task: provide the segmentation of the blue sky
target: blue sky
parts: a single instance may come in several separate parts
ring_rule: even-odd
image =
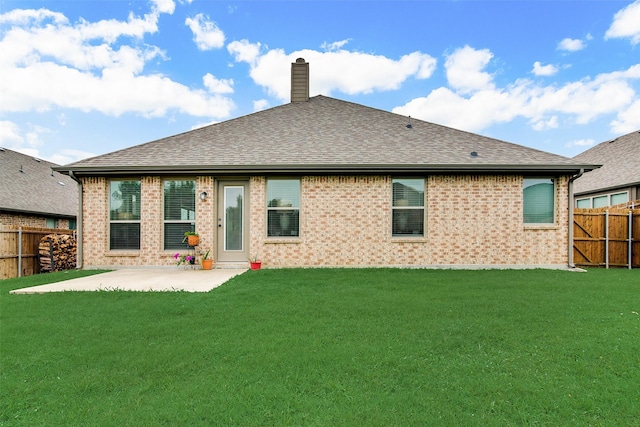
[[[404,1],[212,1],[182,0],[78,1],[0,0],[0,146],[63,164],[197,128],[289,102],[290,64],[301,56],[310,63],[311,95],[322,94],[571,157],[595,144],[640,129],[640,1],[560,1],[484,1],[480,0]],[[190,147],[176,147],[176,156]]]

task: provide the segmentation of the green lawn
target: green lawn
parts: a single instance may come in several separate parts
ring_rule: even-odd
[[[316,426],[535,425],[639,425],[640,413],[640,270],[591,270],[585,274],[554,271],[456,271],[379,269],[317,270],[251,270],[209,293],[164,293],[110,292],[9,295],[8,290],[38,284],[58,276],[75,277],[73,273],[0,281],[0,425],[14,426],[176,426],[219,425],[256,426],[305,425]]]

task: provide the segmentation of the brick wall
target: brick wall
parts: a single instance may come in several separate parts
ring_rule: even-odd
[[[44,217],[33,215],[16,214],[10,213],[0,212],[0,225],[12,225],[34,227],[46,227],[46,217]]]
[[[478,176],[463,175],[459,176],[429,176],[426,181],[426,212],[425,237],[397,238],[391,236],[391,214],[392,178],[388,176],[309,176],[301,178],[300,238],[294,239],[266,238],[266,178],[259,176],[250,178],[250,245],[252,254],[259,254],[265,267],[304,266],[368,266],[487,265],[564,265],[568,263],[567,230],[568,224],[567,177],[560,178],[556,187],[556,223],[552,226],[524,226],[522,208],[522,176]],[[84,252],[84,266],[89,268],[123,266],[166,266],[174,264],[173,251],[162,251],[162,179],[158,177],[141,177],[141,251],[108,251],[108,181],[103,178],[83,178]],[[217,228],[215,182],[211,176],[196,177],[196,228],[200,236],[200,248],[215,248]],[[202,202],[198,197],[203,190],[209,194]]]
[[[253,252],[259,253],[265,267],[302,266],[364,266],[477,265],[566,265],[568,261],[567,232],[568,228],[567,177],[560,178],[556,187],[556,223],[552,226],[527,226],[523,225],[522,176],[458,176],[429,176],[426,181],[426,217],[425,236],[416,238],[391,237],[391,176],[323,176],[303,177],[301,181],[302,192],[300,239],[267,239],[265,229],[265,178],[254,178],[251,183],[252,210],[251,245]]]
[[[47,219],[52,217],[23,214],[19,214],[8,212],[0,212],[0,225],[13,225],[29,227],[34,227],[47,228]],[[55,229],[69,229],[69,219],[59,218],[55,218]]]
[[[163,250],[163,178],[156,176],[141,176],[141,224],[140,251],[117,250],[109,252],[109,181],[104,178],[82,178],[84,203],[83,210],[83,266],[87,268],[130,266],[172,266],[175,262],[173,256],[176,250]],[[212,177],[196,177],[196,230],[200,236],[200,248],[207,249],[213,245],[215,195]],[[209,194],[205,201],[199,200],[199,194],[204,190]],[[134,176],[126,179],[139,179]]]

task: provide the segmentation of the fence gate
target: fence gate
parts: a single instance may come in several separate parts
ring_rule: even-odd
[[[573,240],[574,262],[578,266],[617,267],[635,268],[640,267],[640,209],[620,208],[607,208],[583,209],[575,208],[574,213],[574,236]]]

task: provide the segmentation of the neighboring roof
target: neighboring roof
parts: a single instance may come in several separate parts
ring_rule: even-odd
[[[518,171],[572,173],[584,168],[591,169],[593,165],[577,165],[575,161],[565,157],[430,123],[345,101],[323,96],[315,96],[304,102],[294,102],[180,134],[67,165],[58,169],[80,175],[120,174],[129,172],[144,173],[198,172],[203,173],[288,173],[375,172],[445,172],[449,171],[504,172]]]
[[[586,163],[594,162],[602,164],[602,168],[586,173],[574,182],[574,195],[582,194],[608,190],[623,187],[640,185],[640,131],[632,132],[612,140],[603,142],[572,158],[577,162]]]
[[[61,217],[76,217],[78,208],[78,192],[77,183],[69,177],[53,170],[58,165],[4,148],[0,148],[0,210],[34,214],[40,214]]]

